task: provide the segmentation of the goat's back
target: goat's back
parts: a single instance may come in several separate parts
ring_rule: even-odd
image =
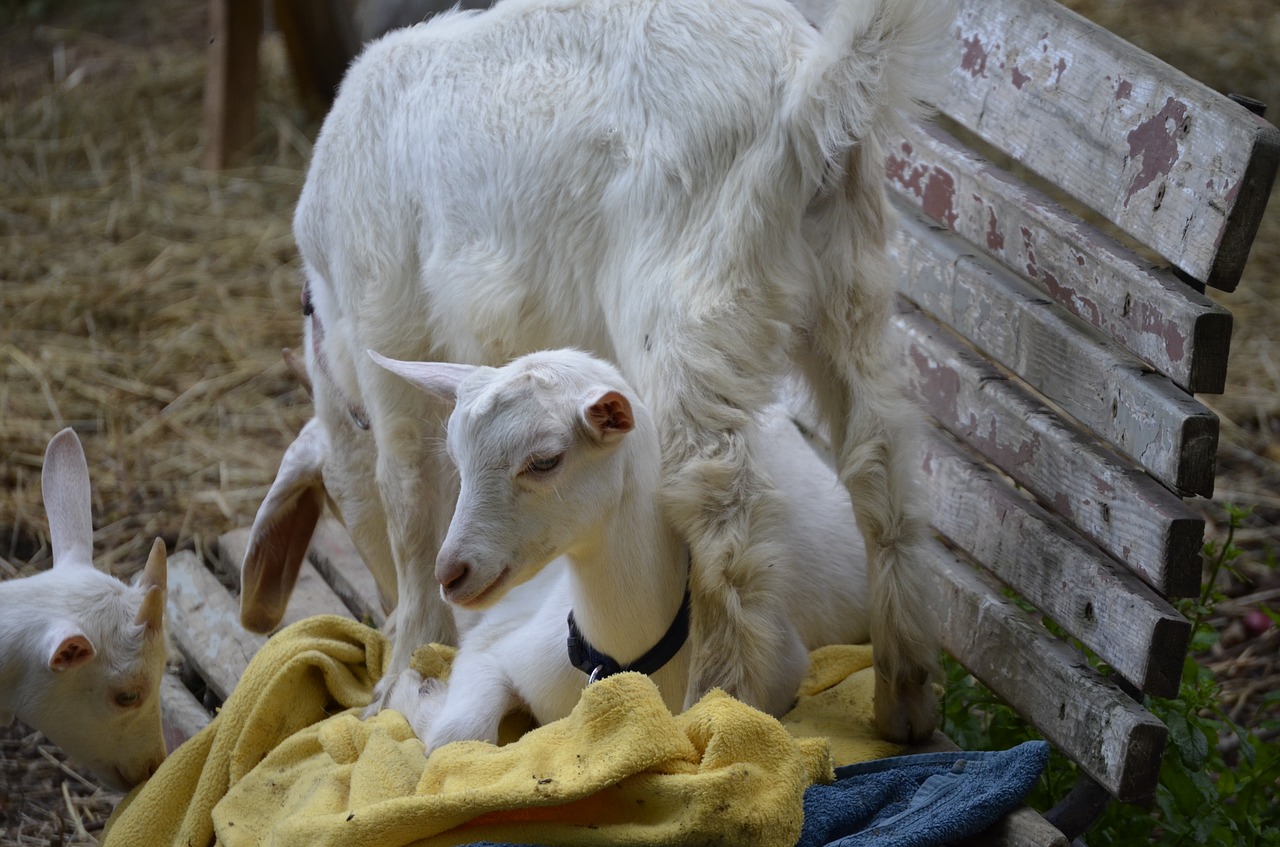
[[[742,213],[777,219],[777,208],[752,208],[757,201],[790,206],[784,216],[793,234],[805,201],[786,178],[791,140],[780,116],[793,67],[817,34],[786,3],[602,0],[574,3],[516,0],[482,14],[454,14],[392,34],[370,46],[351,68],[317,145],[294,226],[321,313],[359,320],[361,342],[394,355],[425,356],[428,350],[406,346],[404,327],[412,324],[434,343],[433,355],[454,360],[498,363],[528,349],[575,344],[610,357],[615,334],[606,324],[611,298],[661,277],[650,289],[671,289],[744,245],[724,243]],[[427,297],[400,296],[411,288],[427,292]]]

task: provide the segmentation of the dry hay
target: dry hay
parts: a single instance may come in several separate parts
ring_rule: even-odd
[[[0,452],[4,457],[0,502],[0,558],[42,565],[47,558],[47,529],[37,490],[43,447],[62,426],[74,426],[84,441],[93,479],[98,563],[127,572],[141,564],[152,537],[163,536],[171,549],[203,545],[204,538],[251,519],[285,445],[307,414],[305,400],[280,360],[280,346],[296,343],[300,325],[294,249],[289,224],[309,143],[294,123],[292,97],[279,60],[269,63],[262,98],[262,126],[253,167],[216,174],[197,167],[204,63],[204,9],[199,3],[167,3],[169,39],[152,45],[65,30],[44,26],[25,33],[44,53],[11,71],[0,115],[5,136],[0,151],[0,312],[5,316],[0,336]]]
[[[105,0],[0,31],[0,455],[0,578],[48,566],[47,526],[39,497],[39,472],[45,443],[61,426],[74,425],[85,444],[94,485],[95,546],[99,564],[125,575],[138,567],[156,534],[172,549],[201,548],[219,533],[250,522],[286,446],[311,409],[280,359],[279,348],[299,342],[297,260],[288,225],[315,127],[306,124],[290,88],[278,43],[267,39],[259,104],[259,134],[250,166],[213,174],[198,168],[207,7],[196,0],[128,4]],[[1277,606],[1273,571],[1261,565],[1276,539],[1280,507],[1280,369],[1272,334],[1280,307],[1280,200],[1273,202],[1238,294],[1217,296],[1237,317],[1228,394],[1209,401],[1223,416],[1221,495],[1257,510],[1240,539],[1260,586],[1232,585],[1241,608],[1224,610],[1221,626],[1229,631],[1245,608],[1262,598]],[[1211,8],[1189,0],[1067,0],[1078,10],[1220,90],[1251,95],[1280,107],[1280,11],[1271,0],[1222,0]],[[0,844],[91,844],[114,800],[49,761],[46,742],[19,726],[0,733]],[[1214,657],[1243,720],[1276,684],[1275,648],[1240,638]],[[1221,509],[1209,503],[1210,533],[1220,532]]]

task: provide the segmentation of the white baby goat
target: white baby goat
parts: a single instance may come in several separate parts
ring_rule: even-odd
[[[159,697],[167,653],[164,625],[166,562],[164,542],[157,538],[138,583],[130,586],[93,567],[90,484],[86,459],[76,434],[68,427],[54,436],[47,447],[42,475],[43,497],[49,521],[54,567],[26,578],[0,581],[0,725],[16,717],[39,730],[89,768],[106,786],[125,791],[149,777],[165,757]]]
[[[459,471],[461,493],[439,559],[444,594],[457,607],[487,610],[463,638],[441,706],[435,696],[407,709],[428,750],[462,738],[495,741],[502,715],[523,704],[541,724],[569,714],[595,666],[604,674],[645,664],[670,709],[678,712],[685,700],[692,646],[679,636],[688,583],[688,550],[660,507],[661,449],[655,422],[640,398],[612,365],[573,349],[529,354],[501,368],[377,360],[441,400],[457,403],[448,422],[447,449]],[[783,650],[773,658],[765,707],[778,716],[790,707],[807,666],[807,650],[824,644],[862,642],[869,634],[865,559],[845,491],[779,407],[770,407],[761,423],[762,468],[781,494],[784,507],[772,580],[781,590],[775,618],[751,620],[752,630],[770,629]],[[581,640],[595,650],[572,663],[566,645],[570,610]],[[759,589],[761,581],[748,574],[739,590],[748,595]],[[552,577],[526,583],[559,557]]]
[[[925,526],[912,491],[914,410],[903,401],[883,338],[893,291],[884,249],[890,213],[883,183],[883,143],[894,123],[930,86],[952,12],[945,0],[838,0],[817,29],[783,0],[505,0],[487,12],[447,14],[376,41],[351,65],[316,145],[293,225],[306,273],[306,353],[317,413],[290,450],[257,519],[243,569],[242,621],[264,631],[278,622],[327,493],[381,585],[399,594],[392,668],[403,670],[415,645],[455,636],[434,568],[458,490],[441,445],[448,406],[406,387],[363,354],[371,348],[400,359],[498,365],[533,350],[572,346],[611,359],[647,399],[662,439],[664,508],[690,545],[696,652],[691,658],[690,702],[715,685],[756,706],[767,703],[774,658],[789,651],[775,630],[751,628],[754,620],[779,618],[786,589],[768,566],[783,556],[785,501],[767,475],[758,418],[788,368],[802,374],[812,391],[867,547],[878,725],[889,739],[926,738],[935,724],[936,626],[919,552]]]

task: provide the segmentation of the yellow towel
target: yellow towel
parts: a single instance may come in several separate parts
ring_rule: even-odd
[[[702,843],[792,846],[800,834],[803,789],[833,776],[828,738],[833,732],[840,763],[895,754],[901,749],[876,739],[869,712],[871,678],[869,648],[826,648],[817,652],[796,709],[780,722],[715,691],[681,716],[670,715],[649,678],[629,672],[590,686],[571,715],[500,747],[474,741],[447,745],[428,758],[403,717],[389,710],[364,723],[358,717],[390,655],[382,634],[342,617],[322,616],[301,621],[271,638],[255,658],[214,722],[172,754],[153,778],[130,795],[108,824],[103,847],[159,845],[272,845],[386,847],[463,844],[475,841],[530,841],[548,845]],[[417,651],[413,664],[425,676],[445,675],[452,651],[433,647]],[[865,698],[866,715],[852,715],[844,708]]]

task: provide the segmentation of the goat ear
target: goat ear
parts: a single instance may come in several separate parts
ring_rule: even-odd
[[[154,541],[141,576],[140,584],[148,588],[157,587],[164,589],[167,583],[167,561],[166,548],[163,539],[157,537]]]
[[[53,626],[48,635],[49,650],[48,655],[48,668],[55,672],[63,672],[80,666],[88,662],[97,654],[91,640],[77,627],[69,623]]]
[[[92,528],[90,484],[87,463],[80,441],[72,429],[66,428],[55,435],[47,446],[42,473],[43,498],[49,521],[54,567],[73,565],[92,566]]]
[[[162,631],[165,602],[165,590],[157,585],[147,589],[134,621],[135,626],[142,626],[148,636],[152,636]]]
[[[583,415],[585,423],[596,439],[605,442],[617,439],[634,428],[634,416],[630,402],[622,393],[611,390],[602,395],[584,409]]]
[[[271,631],[282,618],[326,498],[322,473],[324,458],[329,447],[328,440],[318,419],[313,418],[303,428],[283,456],[279,471],[255,517],[241,571],[241,623],[249,631],[264,633]]]
[[[477,366],[452,363],[413,362],[390,359],[369,349],[368,354],[381,367],[403,378],[426,392],[441,400],[452,403],[456,401],[458,387],[464,379],[477,369]]]
[[[161,632],[163,628],[167,570],[166,548],[162,539],[157,538],[154,542],[140,581],[146,592],[135,619],[135,624],[143,626],[149,635]]]

